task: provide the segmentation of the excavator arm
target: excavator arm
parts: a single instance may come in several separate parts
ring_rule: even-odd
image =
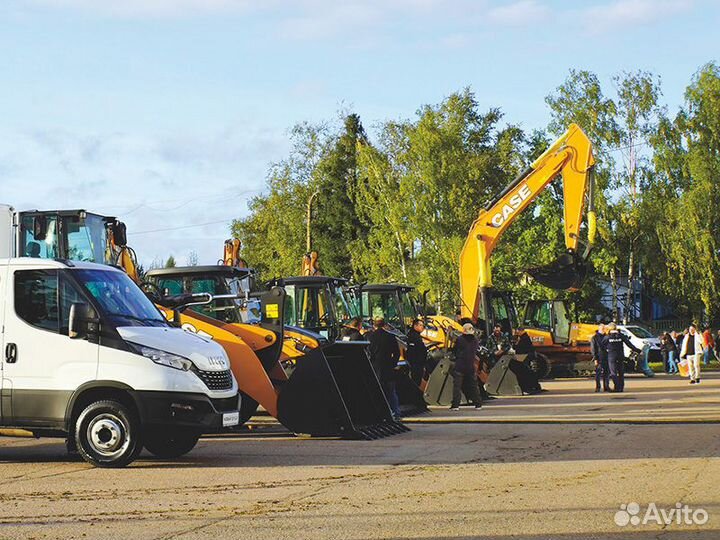
[[[576,289],[584,277],[584,263],[594,242],[596,227],[596,218],[593,205],[593,184],[592,173],[594,162],[591,143],[579,126],[572,124],[566,132],[480,212],[479,216],[473,223],[460,256],[461,315],[477,321],[481,312],[490,313],[490,292],[492,285],[490,258],[500,238],[515,220],[558,175],[562,175],[563,183],[565,243],[568,251],[554,267],[554,271],[540,268],[529,271],[540,282],[558,289]],[[587,225],[588,237],[585,251],[581,256],[578,251],[580,244],[580,231],[586,194],[588,198]]]

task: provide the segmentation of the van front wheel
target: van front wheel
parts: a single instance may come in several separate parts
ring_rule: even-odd
[[[146,433],[144,439],[144,445],[147,450],[154,455],[160,458],[169,459],[176,458],[185,455],[193,449],[200,438],[200,434],[194,431],[184,430],[160,430]]]
[[[117,468],[126,466],[134,460],[142,449],[142,445],[139,420],[132,410],[121,403],[113,400],[104,400],[91,403],[81,412],[75,425],[75,439],[79,454],[88,462],[99,467]]]

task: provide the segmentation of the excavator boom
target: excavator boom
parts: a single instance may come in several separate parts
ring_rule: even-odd
[[[584,274],[583,268],[584,262],[594,241],[596,223],[593,202],[592,170],[594,163],[591,143],[581,129],[573,123],[566,132],[481,211],[471,228],[461,253],[460,262],[461,305],[462,316],[477,321],[481,314],[490,314],[490,297],[488,293],[492,285],[490,258],[500,238],[514,221],[560,173],[563,179],[565,243],[568,250],[556,265],[557,271],[535,268],[532,275],[545,284],[562,288],[577,288]],[[589,192],[587,227],[588,231],[587,248],[583,254],[579,254],[581,225],[586,196]],[[489,316],[485,324],[490,325]]]

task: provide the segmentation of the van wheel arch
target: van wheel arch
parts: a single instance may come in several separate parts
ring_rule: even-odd
[[[68,405],[68,409],[66,413],[66,427],[69,438],[73,438],[75,423],[79,415],[90,403],[101,400],[112,399],[116,400],[130,409],[136,414],[138,418],[142,418],[141,409],[134,396],[133,388],[123,384],[111,381],[94,381],[94,382],[80,387],[73,395]]]

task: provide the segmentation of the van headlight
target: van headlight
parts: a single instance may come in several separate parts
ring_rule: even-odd
[[[145,357],[150,359],[157,364],[183,371],[188,371],[193,367],[193,363],[187,358],[164,351],[145,346],[134,344],[134,347],[138,353]]]

